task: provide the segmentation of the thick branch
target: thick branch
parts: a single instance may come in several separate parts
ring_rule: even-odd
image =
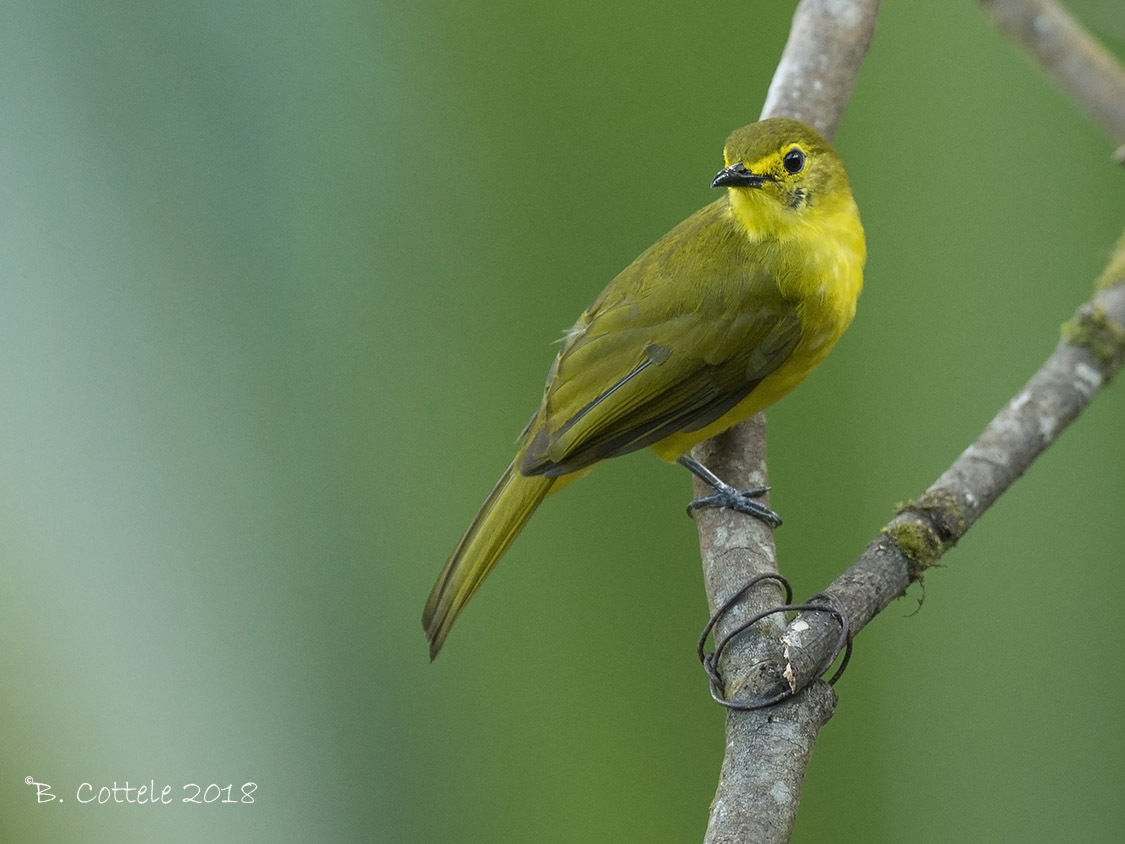
[[[851,95],[860,67],[872,40],[880,0],[802,0],[795,13],[788,40],[770,85],[761,117],[790,116],[814,126],[829,139],[833,137]]]
[[[1125,71],[1110,52],[1078,23],[1067,11],[1052,0],[979,0],[999,28],[1041,63],[1058,85],[1067,92],[1083,111],[1107,131],[1121,147],[1116,155],[1120,163],[1125,163]]]
[[[820,683],[808,694],[765,712],[732,712],[727,720],[726,751],[705,842],[769,842],[788,841],[805,772],[817,734],[833,713],[836,697],[829,687]],[[761,522],[724,509],[704,509],[696,512],[700,536],[705,586],[712,613],[756,575],[777,572],[772,532]],[[756,698],[781,681],[777,671],[784,658],[779,639],[786,623],[782,615],[771,616],[754,629],[763,635],[737,637],[722,663],[728,696]],[[706,466],[725,456],[724,467],[746,487],[765,484],[765,418],[758,414],[736,432],[728,432],[700,445],[694,453]],[[768,581],[759,584],[729,612],[720,616],[714,633],[717,642],[747,618],[784,601],[780,587]],[[711,491],[697,479],[695,490],[698,496]]]
[[[755,711],[727,711],[726,752],[705,839],[706,844],[788,842],[794,822],[803,778],[817,734],[832,712],[836,698],[828,687],[817,682],[781,706]],[[873,33],[880,0],[802,0],[795,13],[790,36],[767,97],[762,116],[789,115],[806,121],[831,137],[842,115]],[[756,574],[777,570],[771,534],[755,521],[722,509],[697,513],[708,601],[712,611]],[[760,415],[697,447],[694,455],[729,482],[743,488],[765,482],[765,425]],[[725,696],[756,696],[759,689],[778,683],[777,667],[781,664],[780,617],[775,615],[755,628],[773,635],[741,638],[726,654],[721,667],[726,683]],[[717,638],[757,610],[777,603],[780,594],[765,584],[718,621]]]
[[[849,618],[853,635],[924,573],[1030,465],[1121,366],[1125,346],[1125,236],[1093,299],[1079,310],[1051,358],[965,452],[918,500],[908,503],[861,556],[828,590],[839,600]],[[779,638],[779,618],[771,616],[727,653],[721,666],[728,698],[768,697],[782,687],[802,690],[783,704],[765,711],[728,711],[726,753],[705,842],[783,842],[790,837],[804,774],[817,733],[831,715],[836,698],[816,675],[836,644],[838,625],[827,613],[805,613],[793,621]],[[874,29],[878,0],[801,0],[788,43],[770,89],[762,117],[786,113],[812,123],[831,138],[840,119]],[[999,10],[1031,9],[1030,30],[1016,36],[1048,65],[1062,86],[1120,142],[1125,142],[1125,76],[1112,58],[1049,0],[980,0],[1007,29]],[[708,600],[712,610],[754,575],[777,567],[771,536],[758,523],[721,511],[698,514]],[[738,487],[765,482],[764,422],[758,417],[699,447],[696,456]],[[720,621],[716,638],[778,597],[764,585]]]

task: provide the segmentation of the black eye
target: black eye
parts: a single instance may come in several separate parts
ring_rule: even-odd
[[[794,147],[787,152],[783,158],[783,165],[789,174],[797,174],[803,170],[805,163],[805,154],[798,148]]]

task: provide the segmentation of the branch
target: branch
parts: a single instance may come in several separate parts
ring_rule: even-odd
[[[827,589],[843,604],[853,636],[940,558],[1076,417],[1119,368],[1125,351],[1125,234],[1096,285],[1096,293],[1064,327],[1062,339],[1052,356],[957,460],[918,500],[908,502],[855,562]],[[1125,69],[1052,0],[979,0],[1001,27],[1036,56],[1087,113],[1095,117],[1119,141],[1125,141]],[[788,659],[782,669],[792,689],[813,682],[835,646],[839,626],[829,615],[804,613],[793,621],[783,638],[789,645]],[[774,695],[783,687],[779,686],[759,692]],[[1125,145],[1116,156],[1125,164]]]
[[[939,560],[1082,411],[1125,363],[1125,232],[1090,298],[1063,327],[1063,339],[1040,369],[949,468],[915,501],[908,502],[853,564],[827,589],[842,603],[854,635]],[[778,623],[731,654],[724,671],[739,680],[728,684],[726,696],[770,696],[787,687],[807,689],[766,715],[761,711],[728,713],[727,749],[706,841],[784,841],[791,827],[782,827],[780,813],[792,820],[803,776],[817,732],[833,713],[835,695],[816,678],[834,649],[840,628],[832,617],[823,613],[801,613],[779,637]],[[729,595],[774,557],[767,531],[754,519],[708,536],[713,527],[703,518],[722,511],[699,513],[707,585]],[[753,483],[764,480],[764,423],[756,416],[737,437],[758,450],[741,462],[745,477]],[[778,599],[763,586],[754,590],[752,607],[743,609],[742,618],[759,611]],[[723,452],[737,436],[731,432],[706,444],[701,460]],[[759,567],[740,560],[735,552],[748,550]]]
[[[1079,309],[1050,359],[964,453],[918,500],[907,503],[854,564],[828,588],[848,617],[853,635],[935,564],[1077,415],[1121,366],[1125,353],[1125,245],[1124,235],[1093,299]],[[779,616],[771,616],[754,628],[759,635],[739,637],[724,655],[721,667],[727,699],[768,698],[787,687],[801,691],[768,711],[728,711],[724,762],[704,842],[784,842],[790,837],[804,775],[817,734],[831,716],[836,696],[816,677],[836,646],[839,624],[827,613],[802,613],[784,630]],[[762,115],[787,114],[810,122],[831,138],[843,112],[874,29],[879,0],[801,0]],[[1023,9],[1024,29],[1006,27],[1048,65],[1064,88],[1120,142],[1125,141],[1125,75],[1110,56],[1049,0],[980,0],[1001,21],[1002,10]],[[754,575],[777,570],[771,533],[755,521],[717,510],[697,513],[708,602],[713,612]],[[765,424],[759,416],[698,447],[694,456],[740,487],[765,483]],[[718,620],[716,640],[781,598],[772,587],[762,584]]]
[[[704,842],[784,842],[790,838],[804,776],[817,734],[831,716],[837,699],[827,684],[816,684],[806,692],[771,709],[746,712],[727,710],[725,756]],[[700,536],[705,587],[712,612],[757,574],[777,572],[772,532],[759,520],[746,518],[723,509],[706,509],[695,512]],[[736,637],[722,662],[727,697],[760,697],[760,689],[775,687],[780,679],[776,668],[785,658],[780,642],[785,618],[773,614],[754,628],[763,635]],[[705,465],[722,464],[723,471],[752,487],[765,481],[765,418],[760,413],[740,426],[699,445],[693,453]],[[777,583],[768,581],[758,584],[728,612],[720,616],[714,634],[717,641],[754,614],[784,602]],[[695,495],[706,495],[707,489],[697,480]]]
[[[832,714],[836,697],[825,684],[815,683],[796,696],[767,711],[728,711],[725,755],[705,839],[708,844],[724,842],[785,842],[790,838],[804,775],[817,733]],[[831,138],[842,115],[873,33],[880,0],[802,0],[796,10],[789,38],[768,93],[762,117],[786,114],[806,121]],[[726,510],[705,510],[696,514],[702,549],[705,588],[712,613],[755,574],[777,571],[772,535],[762,524]],[[695,448],[694,456],[736,486],[748,487],[765,483],[765,422],[760,415]],[[723,657],[721,669],[727,682],[726,696],[757,696],[757,689],[779,682],[776,666],[782,665],[782,617],[773,615],[755,629],[769,628],[772,635],[739,638]],[[714,636],[719,639],[757,611],[780,602],[780,593],[764,584],[720,618]],[[697,480],[696,495],[707,494]]]
[[[828,0],[802,0],[795,12],[788,40],[768,90],[761,117],[785,115],[799,119],[815,127],[829,140],[833,137],[851,95],[859,69],[872,40],[880,2],[876,0],[845,0],[839,3]]]
[[[858,558],[828,589],[844,606],[853,635],[925,573],[1033,463],[1111,379],[1125,360],[1125,234],[1121,236],[1108,266],[1096,284],[1097,291],[1063,327],[1062,339],[1050,357],[954,463],[916,500],[907,503]],[[795,688],[816,680],[818,669],[831,654],[839,629],[835,621],[821,613],[802,613],[792,622],[786,635],[791,659],[787,666]]]
[[[1118,163],[1125,164],[1125,71],[1110,52],[1078,23],[1067,11],[1052,0],[978,0],[999,28],[1042,64],[1057,84],[1120,145],[1115,156]]]

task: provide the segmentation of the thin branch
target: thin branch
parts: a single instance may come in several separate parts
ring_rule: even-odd
[[[979,0],[999,28],[1041,63],[1055,81],[1085,113],[1100,125],[1120,146],[1115,156],[1119,163],[1125,163],[1125,71],[1112,54],[1061,6],[1052,0]]]
[[[726,752],[705,838],[706,844],[752,844],[789,841],[804,775],[817,734],[832,713],[836,698],[827,685],[816,683],[788,701],[767,711],[727,711]],[[802,0],[795,13],[790,36],[769,91],[762,116],[787,115],[809,122],[831,138],[842,115],[873,33],[880,0]],[[708,510],[697,513],[708,602],[713,612],[755,574],[777,571],[772,534],[758,522],[724,510]],[[754,629],[769,629],[773,635],[741,637],[721,660],[727,697],[757,696],[757,690],[778,683],[783,654],[780,616],[772,616]],[[765,423],[760,415],[695,448],[694,456],[729,482],[744,488],[765,483]],[[716,641],[754,613],[777,602],[781,595],[765,584],[718,620]],[[696,486],[698,495],[708,491]]]
[[[853,635],[925,573],[1029,467],[1110,381],[1125,360],[1125,233],[1097,284],[1098,291],[1063,328],[1063,337],[1055,350],[1020,392],[1015,395],[957,460],[915,501],[908,502],[859,557],[828,589],[845,607]],[[794,620],[787,633],[790,662],[779,670],[789,670],[794,687],[815,681],[817,669],[830,654],[839,630],[834,620],[823,614],[803,613]]]
[[[1123,364],[1125,345],[1125,235],[1092,300],[1078,310],[1053,355],[965,452],[920,498],[905,505],[855,563],[828,588],[846,612],[854,634],[938,560],[1082,410]],[[838,624],[826,613],[805,613],[782,631],[776,615],[757,625],[758,636],[742,636],[723,658],[727,698],[765,698],[784,687],[801,690],[784,703],[767,711],[728,711],[726,751],[705,842],[781,842],[789,840],[805,770],[819,730],[832,714],[836,697],[816,676],[837,642]],[[787,114],[814,124],[830,137],[837,126],[873,32],[879,2],[802,0],[762,115]],[[998,20],[1048,66],[1065,89],[1121,142],[1125,140],[1125,76],[1116,62],[1073,21],[1047,0],[980,0]],[[706,590],[712,611],[756,574],[777,570],[772,535],[759,524],[722,510],[698,513]],[[765,483],[765,422],[758,417],[697,448],[696,457],[741,487]],[[765,584],[718,621],[717,639],[780,597]],[[1021,30],[1010,15],[1017,7],[1025,13]]]

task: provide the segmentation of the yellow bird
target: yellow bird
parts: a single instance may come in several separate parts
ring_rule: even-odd
[[[710,184],[726,188],[723,196],[680,223],[613,279],[567,333],[548,375],[542,403],[520,437],[517,454],[484,503],[438,577],[422,616],[432,658],[439,652],[458,614],[543,500],[605,459],[648,447],[666,461],[678,461],[715,488],[715,494],[692,502],[692,506],[730,506],[777,526],[779,518],[754,498],[765,490],[735,490],[688,455],[693,446],[752,416],[788,393],[822,361],[853,319],[861,287],[866,242],[846,171],[832,146],[815,129],[790,118],[770,118],[733,131],[724,148],[725,165]]]

